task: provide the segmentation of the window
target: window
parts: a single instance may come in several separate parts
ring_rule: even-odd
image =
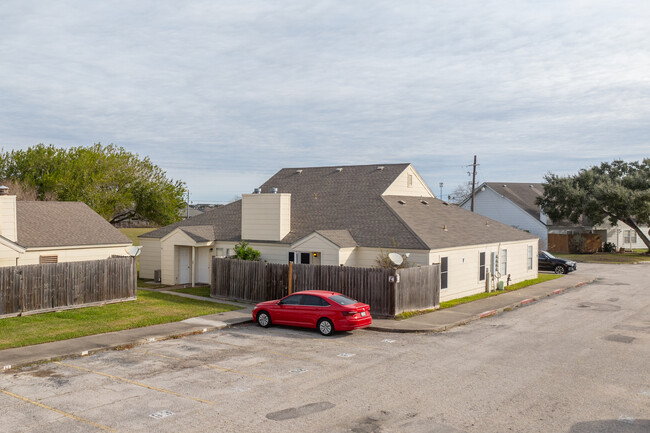
[[[447,289],[448,287],[448,257],[441,257],[440,263],[441,265],[441,289]]]
[[[534,246],[530,245],[527,248],[527,268],[528,270],[532,270],[533,268],[533,247]]]
[[[485,264],[486,254],[485,252],[480,252],[479,255],[479,281],[484,281],[486,276]]]
[[[310,253],[300,253],[300,263],[303,264],[310,264]]]
[[[500,272],[503,277],[507,274],[507,249],[506,251],[505,249],[501,251],[500,264]]]
[[[288,255],[288,262],[295,262],[295,253],[293,252],[289,252]]]
[[[301,305],[310,306],[329,306],[329,303],[323,299],[317,296],[311,295],[302,295]]]
[[[293,295],[286,298],[280,302],[280,304],[285,305],[299,305],[303,296],[304,295],[299,294],[297,295]]]
[[[412,187],[413,179],[413,178],[412,174],[408,174],[407,177],[407,187]]]
[[[329,299],[341,305],[349,305],[356,304],[358,301],[352,299],[342,295],[334,295],[329,297]]]
[[[623,243],[636,243],[637,241],[636,232],[633,230],[624,230],[623,233]]]

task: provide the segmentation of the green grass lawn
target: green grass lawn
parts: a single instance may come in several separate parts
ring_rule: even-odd
[[[137,282],[137,286],[142,288],[155,289],[163,289],[168,286],[164,284],[158,283],[156,283],[152,280],[140,278],[138,278]]]
[[[155,228],[119,228],[118,230],[127,236],[134,243],[132,244],[136,246],[140,245],[138,237],[139,236],[145,233],[155,230]]]
[[[481,293],[440,303],[439,309],[443,309],[470,302],[502,294],[508,292],[513,291],[536,284],[556,279],[564,276],[565,275],[549,274],[538,274],[538,278],[527,280],[514,284],[505,287],[504,291],[495,291],[487,293]],[[396,319],[400,320],[434,311],[436,311],[432,309],[400,313],[396,318]]]
[[[171,290],[174,292],[177,292],[189,294],[197,296],[208,297],[210,297],[210,287],[208,286],[202,286],[198,287],[192,287],[188,288]]]
[[[19,317],[0,319],[0,349],[24,346],[122,330],[178,321],[198,316],[240,309],[235,306],[191,299],[160,293],[144,291],[138,291],[138,300],[97,307],[88,307],[56,313],[48,313]]]
[[[650,255],[646,255],[644,250],[635,250],[634,252],[622,253],[604,253],[582,254],[571,254],[553,253],[554,256],[565,259],[586,263],[607,263],[618,264],[633,263],[643,261],[650,261]]]

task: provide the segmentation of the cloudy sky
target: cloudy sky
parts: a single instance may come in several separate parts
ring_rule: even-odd
[[[477,0],[455,1],[267,1],[54,1],[4,0],[0,13],[0,145],[5,151],[42,143],[65,147],[110,142],[151,159],[172,177],[187,182],[193,202],[225,202],[256,187],[282,167],[412,162],[437,195],[442,181],[444,198],[466,179],[474,153],[478,155],[480,180],[540,182],[545,172],[568,174],[605,160],[650,158],[650,5],[649,1],[495,1]]]

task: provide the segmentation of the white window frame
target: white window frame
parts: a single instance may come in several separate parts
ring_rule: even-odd
[[[532,270],[533,268],[533,247],[532,245],[528,245],[527,248],[527,268],[528,270]]]

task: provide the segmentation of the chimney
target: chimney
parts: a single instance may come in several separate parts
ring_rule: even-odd
[[[14,242],[17,242],[17,228],[16,205],[16,195],[9,195],[9,188],[5,186],[0,186],[0,235]]]
[[[291,194],[277,192],[277,188],[272,188],[270,193],[246,194],[242,195],[241,233],[242,239],[252,241],[280,241],[288,234],[291,229],[291,223],[290,219],[291,213]]]

